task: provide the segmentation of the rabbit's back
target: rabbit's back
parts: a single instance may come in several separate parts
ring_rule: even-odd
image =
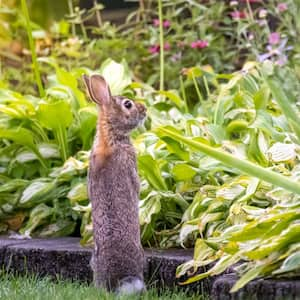
[[[136,159],[133,147],[130,145],[122,145],[115,150],[116,151],[99,166],[96,154],[92,150],[89,174],[89,194],[92,204],[92,214],[94,225],[94,231],[95,251],[93,259],[93,264],[94,272],[98,273],[99,285],[103,285],[110,288],[114,288],[119,280],[125,277],[134,275],[142,278],[143,253],[140,242],[140,231],[138,219],[138,204],[139,182],[136,167]]]

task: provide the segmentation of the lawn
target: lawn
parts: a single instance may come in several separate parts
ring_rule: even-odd
[[[39,278],[30,276],[26,277],[20,277],[6,274],[0,277],[0,299],[27,300],[58,300],[62,299],[67,300],[92,300],[101,299],[109,300],[118,299],[122,300],[137,299],[152,300],[159,299],[172,300],[191,299],[204,300],[209,298],[197,295],[189,296],[183,292],[169,291],[165,290],[160,293],[152,288],[140,297],[136,296],[127,296],[117,297],[116,295],[108,293],[102,290],[99,290],[90,285],[84,283],[63,281],[58,280],[56,283],[47,278]]]

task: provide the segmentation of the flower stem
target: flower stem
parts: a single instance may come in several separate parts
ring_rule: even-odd
[[[197,81],[195,77],[194,72],[192,72],[192,78],[194,85],[199,101],[206,116],[208,116],[208,112],[207,112],[203,97],[200,91]]]
[[[96,10],[96,17],[99,29],[101,27],[102,27],[103,24],[100,12],[97,8]],[[98,6],[97,5],[97,0],[94,0],[93,3],[94,7]]]
[[[71,17],[73,17],[74,13],[72,0],[68,0],[69,14],[70,12]],[[72,22],[71,25],[72,31],[72,35],[75,36],[76,34],[75,24]]]
[[[35,46],[33,39],[30,21],[26,0],[21,0],[22,10],[23,14],[25,18],[27,35],[28,35],[29,44],[31,52],[32,62],[34,70],[35,77],[36,83],[37,84],[40,97],[43,97],[45,94],[44,89],[42,83],[39,67],[37,61],[37,57],[36,53]]]
[[[162,4],[162,0],[158,0],[158,5],[159,23],[159,28],[160,34],[159,32],[160,46],[160,90],[163,91],[164,89],[164,45],[163,26],[163,21]]]
[[[184,107],[185,113],[188,113],[189,110],[188,107],[186,94],[183,80],[182,76],[180,76],[180,88],[183,100],[184,100]]]
[[[247,7],[249,14],[252,24],[254,23],[253,11],[252,10],[251,5],[249,1],[250,0],[246,0]]]

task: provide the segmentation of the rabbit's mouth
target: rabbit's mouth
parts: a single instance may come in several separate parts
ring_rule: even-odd
[[[140,117],[139,119],[138,126],[143,126],[145,122],[146,118],[146,113],[142,113],[144,114],[140,114],[139,118]]]

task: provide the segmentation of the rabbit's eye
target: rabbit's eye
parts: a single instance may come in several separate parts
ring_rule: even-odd
[[[123,104],[125,108],[130,109],[131,108],[133,104],[132,105],[132,101],[128,100],[125,100]]]

